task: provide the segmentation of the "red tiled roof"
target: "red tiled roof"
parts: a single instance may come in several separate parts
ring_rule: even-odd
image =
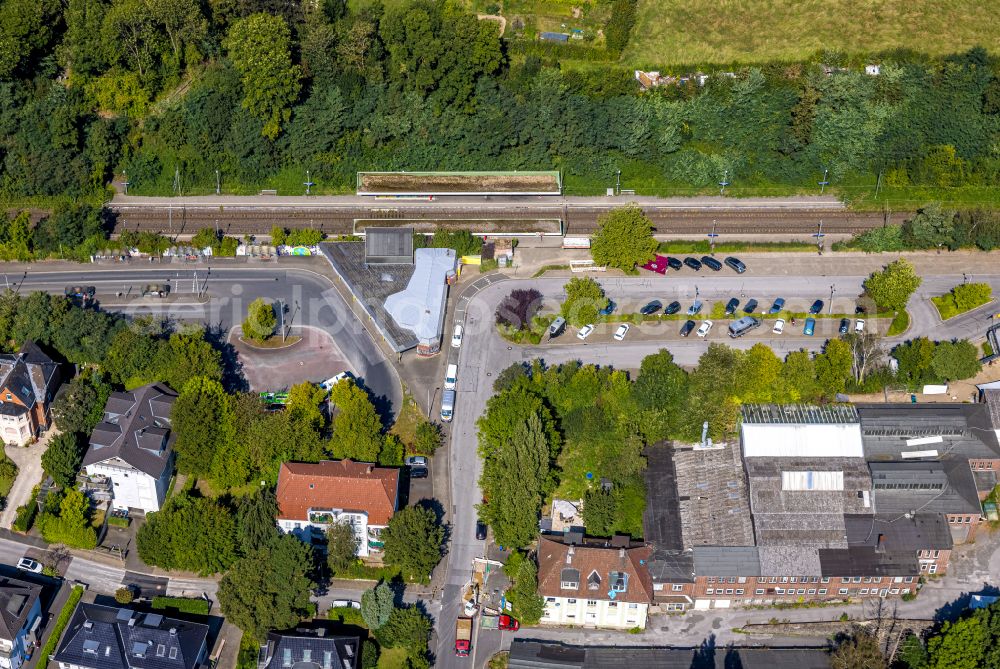
[[[394,512],[397,499],[399,473],[398,469],[382,468],[371,464],[342,460],[314,463],[285,462],[280,468],[276,495],[279,507],[279,520],[306,520],[309,508],[329,508],[367,512],[369,525],[387,525]]]
[[[610,572],[623,572],[628,574],[627,592],[616,594],[615,600],[631,603],[651,603],[653,595],[653,584],[646,565],[639,561],[648,563],[653,550],[647,546],[628,548],[610,548],[578,545],[572,546],[542,538],[538,550],[539,573],[538,578],[539,585],[538,589],[540,596],[608,600]],[[576,589],[561,588],[563,569],[576,570],[579,574]],[[600,586],[592,591],[588,586],[588,579],[595,570],[600,578]],[[570,548],[574,552],[569,556]]]

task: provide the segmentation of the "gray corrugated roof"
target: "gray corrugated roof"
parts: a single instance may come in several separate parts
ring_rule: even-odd
[[[372,264],[411,264],[413,260],[413,227],[402,228],[368,227],[365,230],[365,250],[366,262]]]
[[[813,547],[787,546],[759,546],[760,572],[762,576],[780,576],[793,575],[818,576],[821,572],[819,549]]]
[[[922,513],[911,517],[895,515],[862,516],[852,515],[845,516],[848,546],[877,546],[881,538],[885,550],[892,551],[946,550],[952,548],[953,540],[947,521],[941,513]]]
[[[696,450],[688,448],[675,448],[673,457],[676,472],[684,546],[689,548],[697,546],[745,546],[754,544],[754,538],[745,476],[739,447],[727,446],[721,449],[707,450]]]
[[[991,420],[989,407],[985,404],[925,403],[921,404],[858,404],[858,411],[861,421],[863,445],[866,458],[871,461],[902,459],[902,453],[929,450],[937,450],[939,459],[1000,458],[1000,447]],[[905,443],[909,438],[942,437],[939,443],[909,446]]]
[[[918,561],[915,552],[879,552],[868,545],[843,549],[820,549],[821,575],[825,577],[884,576],[916,576],[920,574]]]
[[[162,384],[153,383],[126,393],[113,393],[106,404],[104,421],[97,425],[91,436],[90,445],[83,459],[83,467],[116,458],[157,479],[169,463],[172,450],[172,439],[170,435],[170,411],[177,394]]]
[[[746,404],[741,407],[742,422],[752,424],[845,424],[858,422],[858,414],[853,404],[833,404],[820,406],[793,404],[786,405],[770,404]]]
[[[947,478],[947,484],[943,490],[872,489],[873,512],[880,514],[902,514],[910,512],[965,514],[980,514],[982,511],[975,480],[967,459],[950,459],[940,463]],[[884,467],[892,469],[919,463],[871,463],[878,470]]]
[[[724,547],[696,547],[692,548],[695,572],[698,576],[761,576],[761,569],[758,548],[754,546],[747,546],[741,547],[728,546]]]
[[[654,548],[653,554],[646,565],[654,583],[670,583],[691,582],[695,580],[693,550],[667,550]]]

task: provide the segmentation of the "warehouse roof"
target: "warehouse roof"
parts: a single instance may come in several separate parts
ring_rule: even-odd
[[[830,669],[829,653],[824,649],[812,648],[781,649],[777,648],[741,648],[733,647],[714,649],[708,652],[703,648],[665,648],[620,646],[612,647],[596,647],[570,646],[558,643],[515,639],[511,645],[508,666],[512,669],[604,669],[623,666],[635,669]]]
[[[885,550],[892,551],[945,550],[953,548],[953,540],[948,524],[943,515],[938,513],[919,513],[910,517],[889,514],[873,516],[867,515],[862,516],[852,515],[845,516],[848,546],[866,546],[877,547],[880,543]]]
[[[447,291],[446,279],[448,274],[455,271],[457,261],[454,249],[426,248],[416,250],[414,254],[414,270],[405,290],[389,295],[385,301],[385,308],[399,327],[411,331],[421,343],[437,342],[443,329]]]
[[[365,263],[370,264],[413,264],[413,228],[409,227],[400,228],[378,227],[366,227],[365,232]]]
[[[694,547],[693,549],[694,565],[696,574],[700,576],[761,576],[761,569],[758,548],[756,546]]]
[[[1000,447],[987,404],[949,403],[928,403],[924,404],[858,404],[865,455],[868,460],[898,460],[925,457],[936,459],[961,458],[1000,458]]]
[[[901,514],[911,512],[966,514],[978,514],[982,512],[975,479],[967,461],[963,459],[950,459],[943,462],[870,462],[873,478],[872,503],[874,512],[881,514]],[[908,484],[896,483],[907,476],[917,476],[919,467],[926,470],[915,479],[914,486],[921,485],[920,481],[930,482],[935,475],[943,481],[942,487],[907,488],[900,486]],[[896,486],[887,488],[884,484]]]

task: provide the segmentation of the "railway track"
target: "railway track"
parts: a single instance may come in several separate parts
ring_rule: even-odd
[[[314,228],[332,235],[352,234],[355,219],[384,220],[387,225],[404,225],[409,220],[422,221],[479,219],[505,222],[511,231],[517,231],[516,220],[559,219],[565,221],[565,234],[590,234],[596,230],[599,216],[607,211],[606,207],[584,206],[520,206],[475,208],[445,205],[440,207],[348,207],[324,209],[205,207],[159,207],[125,208],[119,210],[116,233],[124,230],[149,231],[173,236],[192,234],[204,227],[214,227],[228,235],[267,234],[272,226],[279,225],[289,228]],[[906,212],[895,213],[889,218],[880,213],[855,212],[844,210],[689,210],[647,207],[646,212],[652,220],[657,234],[694,234],[710,230],[714,222],[719,234],[769,234],[814,233],[822,220],[824,233],[856,233],[892,222],[899,223],[907,216]]]

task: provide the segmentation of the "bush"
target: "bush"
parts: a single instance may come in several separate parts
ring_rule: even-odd
[[[71,617],[84,593],[84,588],[81,586],[75,586],[72,590],[66,602],[61,611],[48,639],[42,649],[39,657],[48,659],[55,652],[56,646]]]
[[[542,294],[536,289],[518,289],[513,291],[499,303],[495,313],[495,321],[498,326],[511,328],[515,331],[523,331],[528,329],[535,315],[541,307],[542,301]]]
[[[992,290],[990,285],[985,283],[971,283],[956,286],[948,294],[931,298],[942,319],[945,320],[966,312],[989,302],[992,298]]]
[[[903,310],[896,313],[889,326],[886,336],[890,337],[900,335],[908,329],[909,325],[909,315],[907,311]]]
[[[115,600],[118,604],[125,605],[131,604],[134,600],[135,597],[134,592],[130,586],[124,586],[117,589],[115,595]]]
[[[35,517],[37,513],[37,505],[33,497],[27,504],[18,507],[16,517],[12,525],[12,530],[22,533],[27,533],[31,528],[34,522]]]
[[[210,605],[207,600],[199,598],[189,598],[162,596],[156,596],[152,602],[152,608],[158,610],[171,610],[187,614],[207,616],[210,612]]]

